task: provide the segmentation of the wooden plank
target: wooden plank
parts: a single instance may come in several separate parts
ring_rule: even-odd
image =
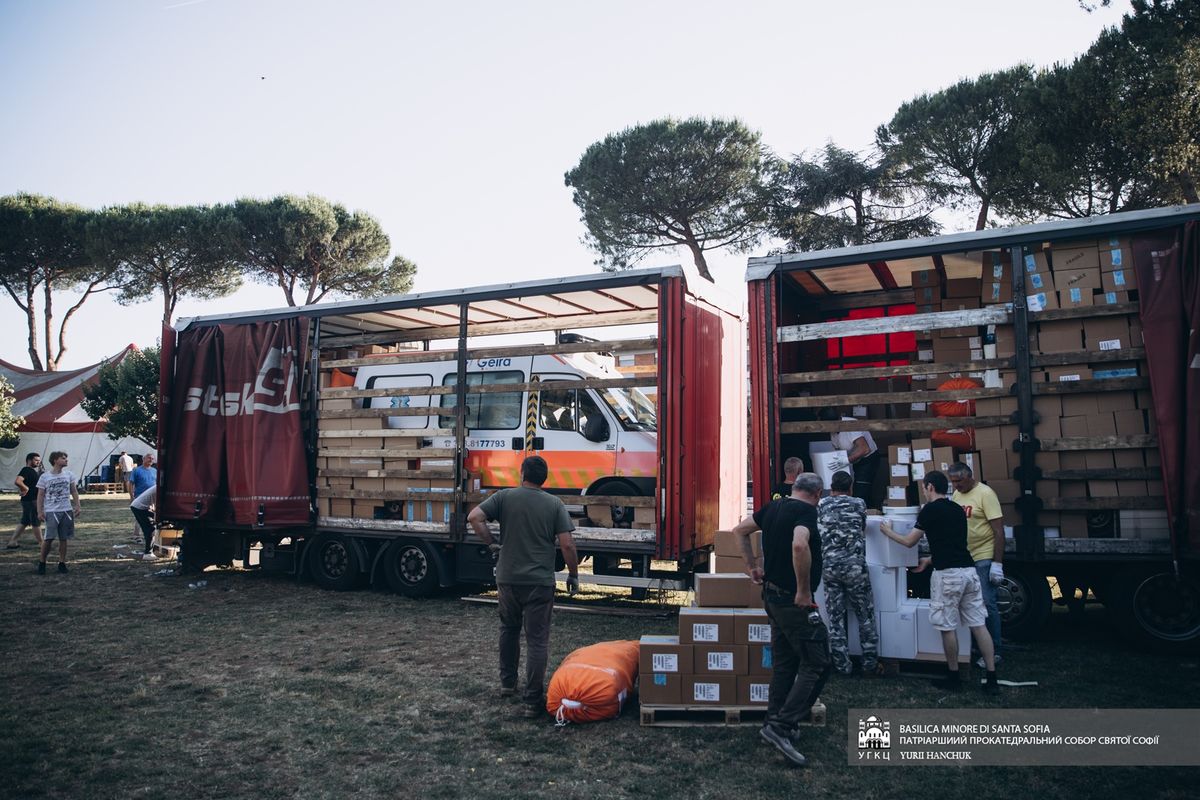
[[[806,397],[789,397],[780,399],[780,407],[785,408],[807,408],[850,405],[872,405],[894,403],[907,403],[967,400],[1006,397],[1010,395],[1010,391],[1003,388],[980,388],[946,391],[919,391],[863,393],[840,395],[826,395]]]
[[[455,432],[451,429],[435,428],[412,429],[394,428],[387,428],[383,429],[329,430],[317,430],[320,439],[393,438],[410,438],[415,439],[437,437],[453,436]]]
[[[1049,383],[1033,383],[1033,393],[1040,396],[1117,391],[1127,391],[1148,388],[1149,384],[1148,378],[1142,377],[1123,377],[1125,378],[1087,379],[1075,381],[1061,381]]]
[[[855,368],[792,373],[784,373],[780,375],[779,384],[807,383],[817,381],[837,381],[896,377],[927,374],[942,374],[954,372],[977,372],[990,369],[1012,369],[1016,360],[1011,357],[1002,358],[960,362],[937,363],[925,362],[885,367]],[[891,354],[881,358],[893,358]]]
[[[343,529],[364,532],[407,532],[429,535],[450,534],[450,526],[444,523],[437,523],[400,520],[382,520],[323,516],[318,518],[317,528]],[[572,534],[577,543],[594,541],[653,547],[657,541],[656,532],[636,529],[603,529],[588,527],[578,527]],[[472,544],[479,544],[471,529],[464,527],[464,532]],[[494,537],[499,533],[499,523],[489,522],[488,527]]]
[[[613,353],[657,350],[657,336],[638,339],[606,341],[561,343],[545,345],[527,345],[468,349],[466,356],[467,360],[542,355],[552,355],[574,353]],[[459,357],[456,349],[436,351],[415,351],[350,359],[330,359],[321,363],[320,370],[329,370],[347,367],[376,366],[431,362],[454,361]]]
[[[684,705],[639,705],[640,726],[657,727],[678,727],[762,725],[767,711],[766,704],[750,706],[697,705],[693,703]],[[799,724],[809,727],[824,727],[827,719],[827,707],[819,700],[813,704],[809,718]],[[770,676],[762,676],[764,682],[770,682]]]
[[[341,468],[319,469],[316,474],[321,477],[378,478],[411,479],[452,479],[455,471],[450,466],[441,468],[429,468],[416,470],[402,469],[361,469]]]
[[[1150,468],[1117,468],[1058,470],[1044,471],[1041,480],[1160,480],[1162,476],[1161,468],[1156,467]]]
[[[1012,424],[1009,416],[986,416],[984,417],[954,417],[882,420],[820,421],[792,422],[781,423],[780,430],[784,433],[829,433],[841,431],[863,431],[878,432],[901,431],[930,431],[947,429],[957,427],[990,427]]]
[[[657,323],[658,315],[657,309],[614,312],[603,312],[556,317],[468,324],[468,337],[508,334],[649,323]],[[446,326],[324,337],[321,343],[322,349],[343,348],[371,344],[385,344],[458,338],[458,324],[451,326]]]
[[[1040,322],[1060,320],[1070,320],[1132,314],[1139,313],[1139,303],[1125,303],[1121,304],[1076,307],[1061,309],[1055,309],[1029,313],[1030,322]]]
[[[573,505],[592,505],[617,506],[643,508],[654,508],[656,501],[655,497],[591,495],[574,496],[558,495],[564,502]]]
[[[1158,448],[1156,436],[1150,435],[1133,435],[1131,436],[1111,436],[1056,438],[1044,439],[1040,440],[1040,449],[1044,451],[1056,452],[1087,450]]]
[[[1048,498],[1044,500],[1044,509],[1049,510],[1078,511],[1105,510],[1160,510],[1165,506],[1165,499],[1161,497],[1112,497],[1090,498]]]
[[[444,409],[437,407],[412,407],[390,408],[382,407],[378,408],[358,408],[347,410],[320,411],[318,419],[376,418],[400,416],[429,416],[442,414]]]
[[[1002,306],[957,311],[937,312],[900,316],[850,320],[778,327],[777,339],[780,343],[791,342],[818,341],[825,339],[910,331],[937,330],[991,324],[1007,324],[1010,320],[1011,314]]]
[[[913,293],[911,289],[896,289],[888,291],[860,292],[844,295],[830,295],[817,297],[807,296],[800,301],[806,306],[816,307],[823,311],[854,309],[909,304],[913,303]],[[793,275],[798,273],[788,273]]]
[[[341,489],[329,487],[317,487],[317,494],[318,498],[343,499],[359,499],[388,501],[395,500],[406,500],[440,502],[454,502],[455,494],[454,490],[432,491],[400,490],[384,491]],[[488,496],[482,493],[463,494],[464,501],[470,503],[479,503]]]
[[[1145,359],[1145,349],[1141,347],[1106,351],[1078,351],[1066,353],[1031,355],[1030,360],[1032,366],[1056,366],[1071,365],[1083,363],[1103,363],[1129,361],[1140,361]]]
[[[419,458],[436,459],[454,458],[456,451],[452,448],[393,449],[382,449],[321,448],[317,452],[317,457],[335,457],[401,459],[415,459]]]

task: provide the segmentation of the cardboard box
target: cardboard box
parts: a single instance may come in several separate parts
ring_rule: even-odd
[[[700,676],[693,675],[684,677],[682,688],[682,704],[687,705],[735,705],[737,701],[737,675],[717,676],[710,675]]]
[[[941,283],[941,278],[940,273],[936,270],[918,270],[911,273],[911,280],[913,288],[922,287],[940,287]]]
[[[746,569],[742,556],[721,556],[715,555],[710,558],[711,572],[716,573],[736,573],[740,572],[745,573]],[[761,559],[759,556],[756,561],[761,567]]]
[[[1109,237],[1098,242],[1100,258],[1100,267],[1102,271],[1110,272],[1117,269],[1133,267],[1132,254],[1129,239],[1120,237]]]
[[[1007,254],[995,251],[982,252],[981,290],[980,299],[984,305],[1012,302],[1012,275],[1011,264]]]
[[[908,548],[889,539],[878,529],[884,517],[868,516],[866,528],[866,542],[865,559],[868,564],[877,564],[883,566],[900,567],[917,566],[919,555],[917,547]],[[912,529],[913,520],[904,521],[891,518],[890,523],[897,533],[905,533]]]
[[[1069,365],[1059,367],[1049,368],[1046,373],[1048,382],[1063,382],[1085,380],[1092,378],[1092,372],[1091,368],[1083,365]]]
[[[1117,482],[1108,480],[1087,480],[1089,496],[1093,498],[1110,497],[1118,497]]]
[[[372,418],[321,418],[318,422],[319,431],[374,430],[380,430],[386,427],[383,418],[376,417]]]
[[[1088,288],[1073,287],[1067,290],[1059,291],[1059,303],[1062,308],[1085,307],[1091,307],[1094,303],[1094,291]]]
[[[1026,252],[1023,257],[1023,262],[1024,269],[1027,274],[1040,273],[1049,275],[1050,271],[1049,262],[1047,258],[1047,253],[1042,251]]]
[[[889,486],[907,486],[911,478],[910,473],[911,464],[888,464],[889,474]]]
[[[940,286],[913,286],[914,303],[919,307],[918,313],[930,313],[934,311],[940,310],[941,292]],[[920,310],[923,306],[924,310]]]
[[[1114,417],[1112,413],[1097,413],[1086,418],[1088,431],[1087,435],[1092,437],[1111,436],[1116,436],[1117,432]]]
[[[664,673],[679,674],[690,673],[693,668],[694,658],[694,644],[680,644],[678,636],[654,635],[643,635],[639,642],[639,670],[641,674],[654,673]]]
[[[1038,328],[1039,351],[1044,354],[1057,353],[1077,352],[1083,349],[1083,338],[1080,323],[1076,320],[1062,320],[1039,323]]]
[[[928,438],[914,438],[912,441],[912,459],[913,463],[924,462],[931,462],[933,445],[932,440]]]
[[[697,675],[736,675],[748,673],[747,664],[748,646],[725,643],[719,644],[700,644],[694,645],[693,654],[693,673]]]
[[[1037,312],[1047,310],[1051,310],[1059,308],[1057,293],[1051,288],[1047,290],[1031,292],[1027,291],[1026,298],[1027,309],[1032,312]]]
[[[336,411],[353,410],[355,407],[355,400],[351,398],[339,398],[333,399],[321,398],[319,404],[320,411]]]
[[[679,674],[649,673],[642,670],[638,681],[639,693],[639,702],[644,705],[680,705],[682,701],[682,686],[685,678]]]
[[[693,575],[696,605],[702,608],[731,608],[762,607],[761,586],[754,584],[750,577],[742,572],[735,573],[697,573]]]
[[[903,568],[883,566],[876,564],[867,564],[872,590],[875,611],[879,612],[894,611],[898,610],[900,602],[906,597],[907,589],[907,573]]]
[[[771,643],[765,644],[755,644],[747,646],[747,671],[750,675],[761,676],[770,676],[773,672],[773,652]]]
[[[950,465],[956,462],[957,458],[952,447],[934,447],[932,450],[932,458],[933,468],[944,472],[948,469]]]
[[[975,471],[976,478],[985,482],[993,479],[1000,480],[1011,479],[1011,472],[1008,461],[1009,453],[1003,449],[989,449],[979,453],[981,468]]]
[[[1088,420],[1092,416],[1072,416],[1060,418],[1060,426],[1063,437],[1067,438],[1088,436]],[[1061,455],[1068,455],[1068,452]]]
[[[978,450],[985,451],[1007,450],[1012,442],[1005,442],[1001,436],[1001,427],[995,426],[993,427],[980,427],[975,429],[975,445]]]
[[[1034,436],[1039,439],[1056,439],[1062,436],[1059,416],[1056,414],[1049,416],[1043,416],[1040,421],[1034,425]]]
[[[833,475],[840,471],[850,471],[848,455],[845,451],[831,451],[811,454],[813,472],[821,477],[825,490],[830,490]]]
[[[905,486],[896,486],[888,485],[887,490],[886,497],[884,505],[888,507],[906,507],[910,505],[910,496],[909,487]]]
[[[679,612],[679,639],[681,644],[713,644],[733,641],[734,621],[733,609],[681,608]]]
[[[944,285],[944,297],[948,299],[969,298],[973,299],[981,297],[981,280],[973,278],[948,279]]]
[[[1131,377],[1136,377],[1140,374],[1139,364],[1144,362],[1113,362],[1105,364],[1097,364],[1096,368],[1092,370],[1092,377],[1098,379]]]
[[[1093,269],[1098,273],[1100,269],[1100,257],[1096,242],[1075,242],[1062,245],[1052,245],[1051,257],[1053,270],[1056,274],[1061,271],[1088,269]]]
[[[1137,290],[1136,276],[1131,269],[1117,269],[1113,271],[1101,273],[1102,287],[1105,292],[1125,292]]]
[[[737,704],[741,706],[761,706],[766,707],[769,701],[769,693],[770,681],[762,674],[738,676],[737,683],[738,700]]]
[[[929,461],[919,462],[910,465],[911,475],[912,481],[919,483],[923,481],[927,473],[934,471],[936,468],[934,462]],[[897,500],[906,499],[907,496],[901,497],[899,493],[889,493],[889,499],[893,499]]]
[[[1112,412],[1117,436],[1141,435],[1146,433],[1146,422],[1144,413],[1140,410],[1125,410]]]
[[[912,454],[911,447],[907,445],[890,445],[888,448],[888,462],[891,464],[910,464],[912,461]]]
[[[1054,280],[1052,274],[1048,272],[1032,272],[1025,275],[1026,295],[1042,292],[1050,293],[1055,290]]]
[[[1099,268],[1073,268],[1065,271],[1055,271],[1053,277],[1055,291],[1066,294],[1070,289],[1092,290],[1101,288],[1101,274]]]
[[[1059,526],[1061,538],[1088,538],[1088,532],[1086,514],[1063,513]]]
[[[1085,469],[1093,470],[1096,469],[1113,469],[1116,465],[1113,451],[1084,451],[1084,458]]]
[[[1002,503],[1009,503],[1014,502],[1021,492],[1019,482],[1015,480],[989,480],[987,483],[996,493]]]
[[[897,612],[878,612],[877,617],[877,628],[879,635],[879,657],[909,660],[916,659],[916,617],[915,600],[905,599]]]
[[[714,532],[714,554],[720,556],[735,557],[741,560],[742,554],[738,536],[730,531],[719,531]],[[750,536],[753,552],[756,557],[761,557],[761,532],[756,532]]]
[[[733,644],[769,644],[771,640],[771,630],[769,618],[764,610],[754,609],[739,609],[734,612],[733,626]]]
[[[1094,302],[1095,305],[1112,305],[1125,304],[1129,302],[1129,295],[1127,291],[1104,291],[1095,295]]]
[[[1086,342],[1086,347],[1089,351],[1096,352],[1124,349],[1130,346],[1129,324],[1124,317],[1102,317],[1084,320],[1084,338]]]
[[[917,659],[925,658],[936,661],[944,661],[944,653],[940,631],[933,628],[930,618],[929,599],[922,599],[909,602],[916,608]],[[968,627],[964,624],[957,629],[957,637],[959,649],[959,661],[965,661],[969,659],[972,638]]]
[[[1082,394],[1072,395],[1061,395],[1062,416],[1084,416],[1097,413],[1099,409],[1097,405],[1098,394]]]

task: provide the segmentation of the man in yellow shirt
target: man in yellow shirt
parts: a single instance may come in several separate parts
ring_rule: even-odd
[[[946,471],[954,490],[953,501],[964,509],[968,525],[967,546],[980,579],[984,603],[987,613],[987,627],[994,644],[997,664],[1000,659],[1001,625],[996,589],[1003,582],[1004,576],[1002,564],[1005,544],[1001,506],[997,495],[990,487],[975,480],[971,468],[964,463],[956,462]]]

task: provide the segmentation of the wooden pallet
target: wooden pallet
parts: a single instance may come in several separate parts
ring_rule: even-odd
[[[640,705],[640,726],[676,727],[711,726],[715,725],[736,726],[761,725],[766,721],[766,706],[710,706],[682,705],[678,706],[652,705]],[[813,727],[824,727],[826,720],[826,706],[819,701],[813,706],[811,718],[800,724]]]
[[[90,494],[121,494],[125,493],[125,484],[109,482],[103,483],[95,482],[85,485],[85,493]]]

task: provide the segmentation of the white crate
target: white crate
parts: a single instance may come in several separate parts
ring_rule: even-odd
[[[879,657],[912,660],[917,657],[916,632],[916,608],[902,606],[897,612],[877,612],[877,628],[879,636]]]
[[[895,542],[885,536],[879,529],[883,517],[869,516],[867,520],[866,533],[866,561],[869,565],[873,564],[881,566],[894,567],[917,566],[919,559],[918,546],[909,548]],[[905,533],[912,529],[912,523],[890,518],[890,524],[897,533]]]
[[[914,608],[916,618],[916,646],[918,658],[935,658],[944,660],[945,656],[940,632],[931,625],[929,599],[909,599],[901,608]],[[960,660],[968,658],[972,639],[970,629],[965,625],[960,625],[957,631],[958,645]]]
[[[875,611],[880,612],[894,612],[899,610],[899,605],[906,595],[906,588],[907,573],[906,569],[899,567],[888,567],[876,564],[868,564]]]

